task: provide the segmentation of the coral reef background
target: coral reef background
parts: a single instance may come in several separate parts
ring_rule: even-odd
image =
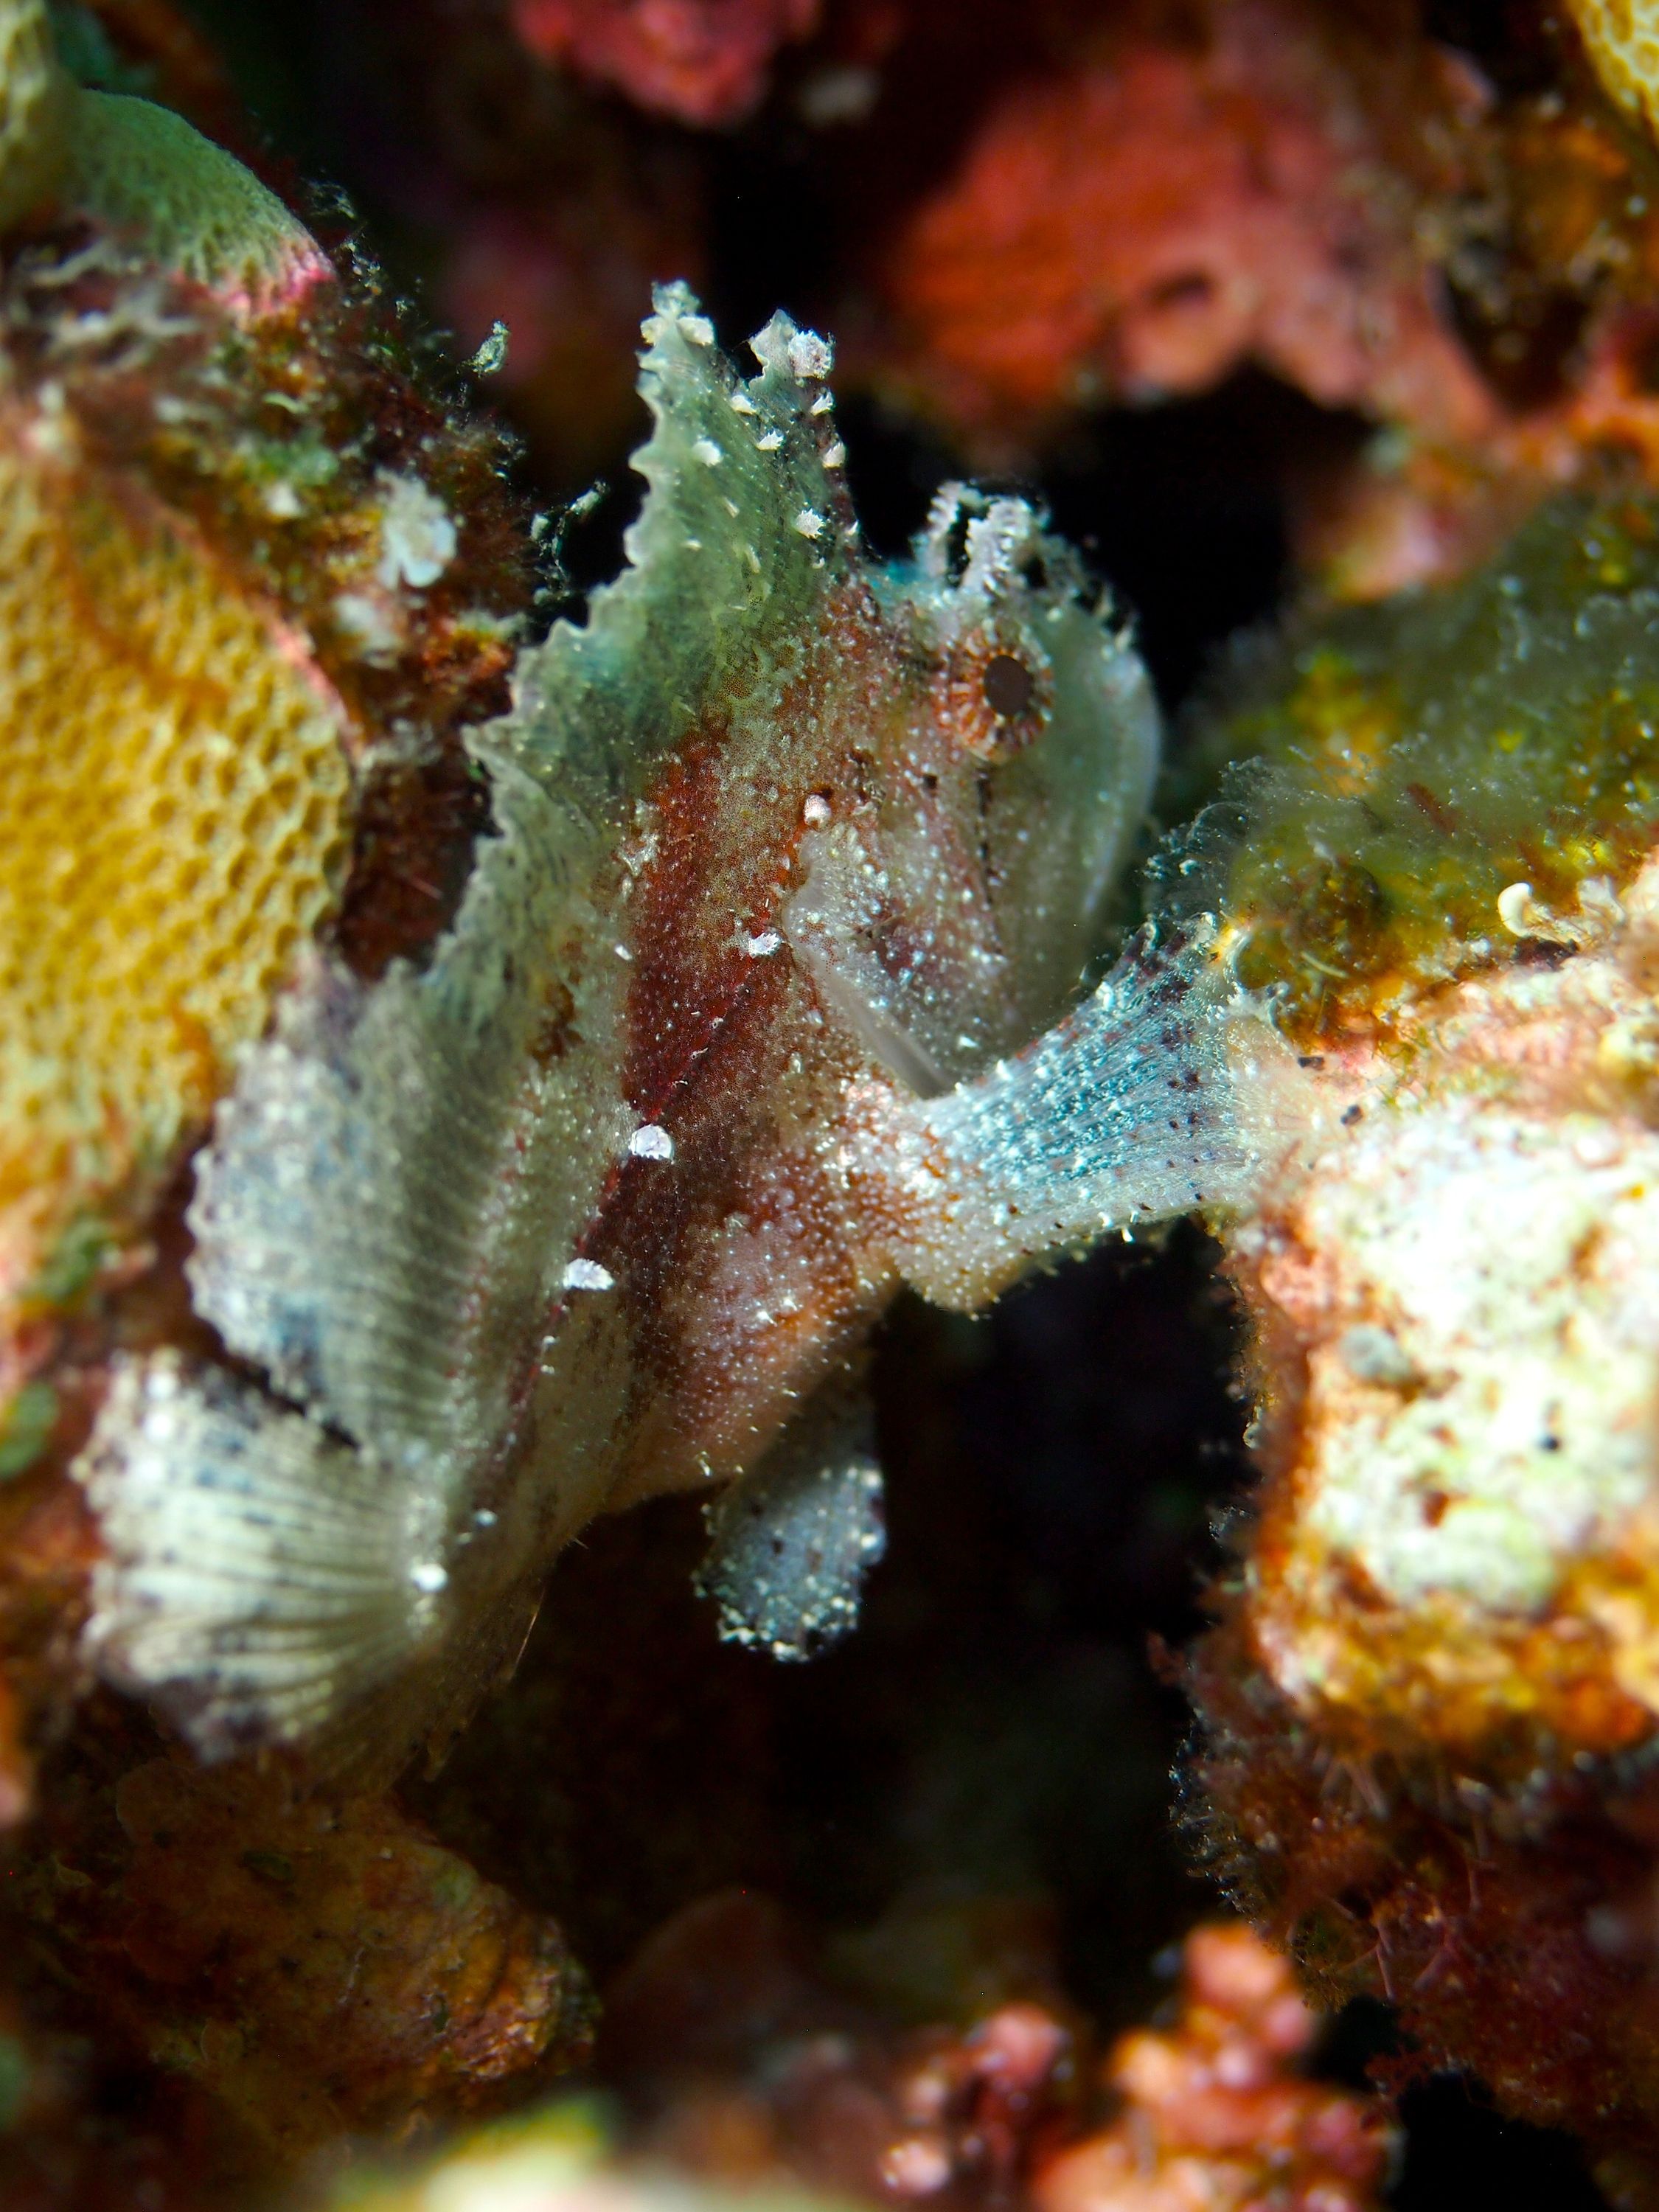
[[[322,1826],[271,1781],[196,1786],[143,1717],[99,1692],[70,1742],[47,1746],[21,1890],[17,2020],[0,2020],[0,2177],[9,2206],[244,2203],[332,2146],[514,2100],[586,2051],[593,2020],[579,1961],[608,2006],[593,2070],[625,2138],[717,2181],[783,2168],[814,2185],[963,2204],[1009,2203],[1043,2169],[1042,2212],[1109,2207],[1131,2140],[1148,2191],[1145,2124],[1111,2137],[1098,2054],[1171,1995],[1182,1935],[1214,1906],[1193,1862],[1229,1843],[1199,1793],[1180,1833],[1168,1779],[1191,1723],[1173,1657],[1198,1637],[1249,1480],[1236,1316],[1197,1229],[1059,1268],[973,1323],[903,1304],[874,1359],[889,1534],[856,1639],[804,1670],[726,1647],[690,1583],[703,1532],[695,1505],[662,1499],[598,1527],[563,1566],[513,1684],[399,1807]],[[381,286],[453,332],[435,369],[523,440],[516,491],[550,516],[541,611],[612,574],[637,494],[633,346],[649,281],[690,276],[726,331],[759,327],[776,307],[841,334],[848,475],[877,552],[900,553],[942,481],[968,466],[1033,488],[1130,606],[1165,703],[1177,719],[1223,642],[1303,594],[1359,599],[1460,571],[1553,489],[1644,484],[1659,462],[1659,157],[1604,96],[1566,25],[1524,5],[1116,4],[871,0],[805,4],[446,0],[115,0],[59,9],[59,37],[90,78],[166,99],[289,193],[343,258],[361,236]],[[1422,2078],[1381,2005],[1359,2003],[1313,2063],[1356,2090],[1374,2060],[1407,2082],[1396,2204],[1599,2202],[1576,2145],[1495,2115],[1477,2087]],[[1377,2137],[1343,2118],[1320,2140],[1301,2087],[1280,2162],[1323,2211],[1381,2185]],[[9,1570],[36,1611],[9,1632],[28,1650],[85,1538],[13,1492]],[[965,2038],[1000,2020],[1024,2103],[998,2138]],[[923,2059],[904,2034],[945,2021],[965,2043],[933,2051],[951,2125],[924,2128],[902,2101]],[[1179,2107],[1173,2043],[1112,2061],[1146,2110]],[[811,2078],[769,2078],[769,2056],[836,2044]],[[396,720],[396,672],[368,673],[357,711]],[[238,2025],[276,1994],[283,2033],[254,2048]],[[331,848],[318,861],[315,906],[338,888]],[[315,1990],[292,1965],[304,1922]],[[1159,2156],[1187,2155],[1179,2112]]]

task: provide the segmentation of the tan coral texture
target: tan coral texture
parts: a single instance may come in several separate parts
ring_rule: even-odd
[[[1653,1133],[1655,928],[1659,872],[1651,863],[1618,903],[1600,890],[1587,919],[1559,918],[1506,890],[1498,908],[1526,930],[1607,933],[1559,967],[1527,962],[1457,983],[1419,1011],[1400,1073],[1374,1062],[1340,1137],[1306,1170],[1295,1166],[1231,1243],[1261,1324],[1267,1489],[1251,1614],[1259,1650],[1278,1686],[1305,1708],[1341,1706],[1374,1727],[1496,1753],[1523,1722],[1589,1753],[1617,1751],[1649,1729],[1659,1703],[1655,1612],[1654,1428],[1659,1147]]]

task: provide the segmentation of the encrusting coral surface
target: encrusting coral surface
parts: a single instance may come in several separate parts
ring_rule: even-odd
[[[696,125],[730,124],[757,105],[765,88],[767,67],[776,47],[809,34],[817,25],[821,0],[517,0],[513,19],[532,50],[551,59],[568,59],[586,76],[623,86],[641,105]]]

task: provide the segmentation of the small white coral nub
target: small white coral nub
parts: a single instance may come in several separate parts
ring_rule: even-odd
[[[402,585],[416,590],[425,589],[438,580],[454,556],[459,538],[455,523],[441,499],[417,477],[382,471],[379,480],[386,499],[380,520],[382,552],[377,573],[380,582],[389,590]]]

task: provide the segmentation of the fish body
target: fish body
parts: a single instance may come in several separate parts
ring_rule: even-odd
[[[801,1650],[849,1620],[860,1573],[881,1545],[867,1425],[848,1394],[848,1360],[905,1274],[925,1275],[940,1170],[956,1247],[991,1241],[981,1280],[959,1267],[944,1293],[970,1304],[1013,1272],[1004,1189],[973,1189],[976,1138],[937,1133],[1077,1000],[1157,766],[1158,716],[1144,671],[1121,626],[1026,501],[946,488],[908,564],[878,566],[860,545],[827,384],[829,345],[779,316],[754,342],[758,374],[739,380],[688,292],[666,287],[647,327],[641,386],[656,427],[636,463],[649,488],[621,576],[520,659],[513,710],[470,740],[491,811],[453,927],[428,956],[368,982],[316,949],[240,1070],[197,1165],[191,1294],[232,1358],[224,1365],[167,1351],[122,1362],[80,1468],[107,1543],[89,1636],[106,1674],[158,1700],[210,1755],[264,1741],[304,1743],[343,1765],[386,1766],[452,1728],[520,1643],[552,1559],[592,1514],[660,1492],[744,1481],[793,1531],[781,1552],[755,1544],[751,1515],[714,1516],[732,1547],[708,1574],[733,1632]],[[793,1599],[763,1565],[792,1545],[809,1565]]]

